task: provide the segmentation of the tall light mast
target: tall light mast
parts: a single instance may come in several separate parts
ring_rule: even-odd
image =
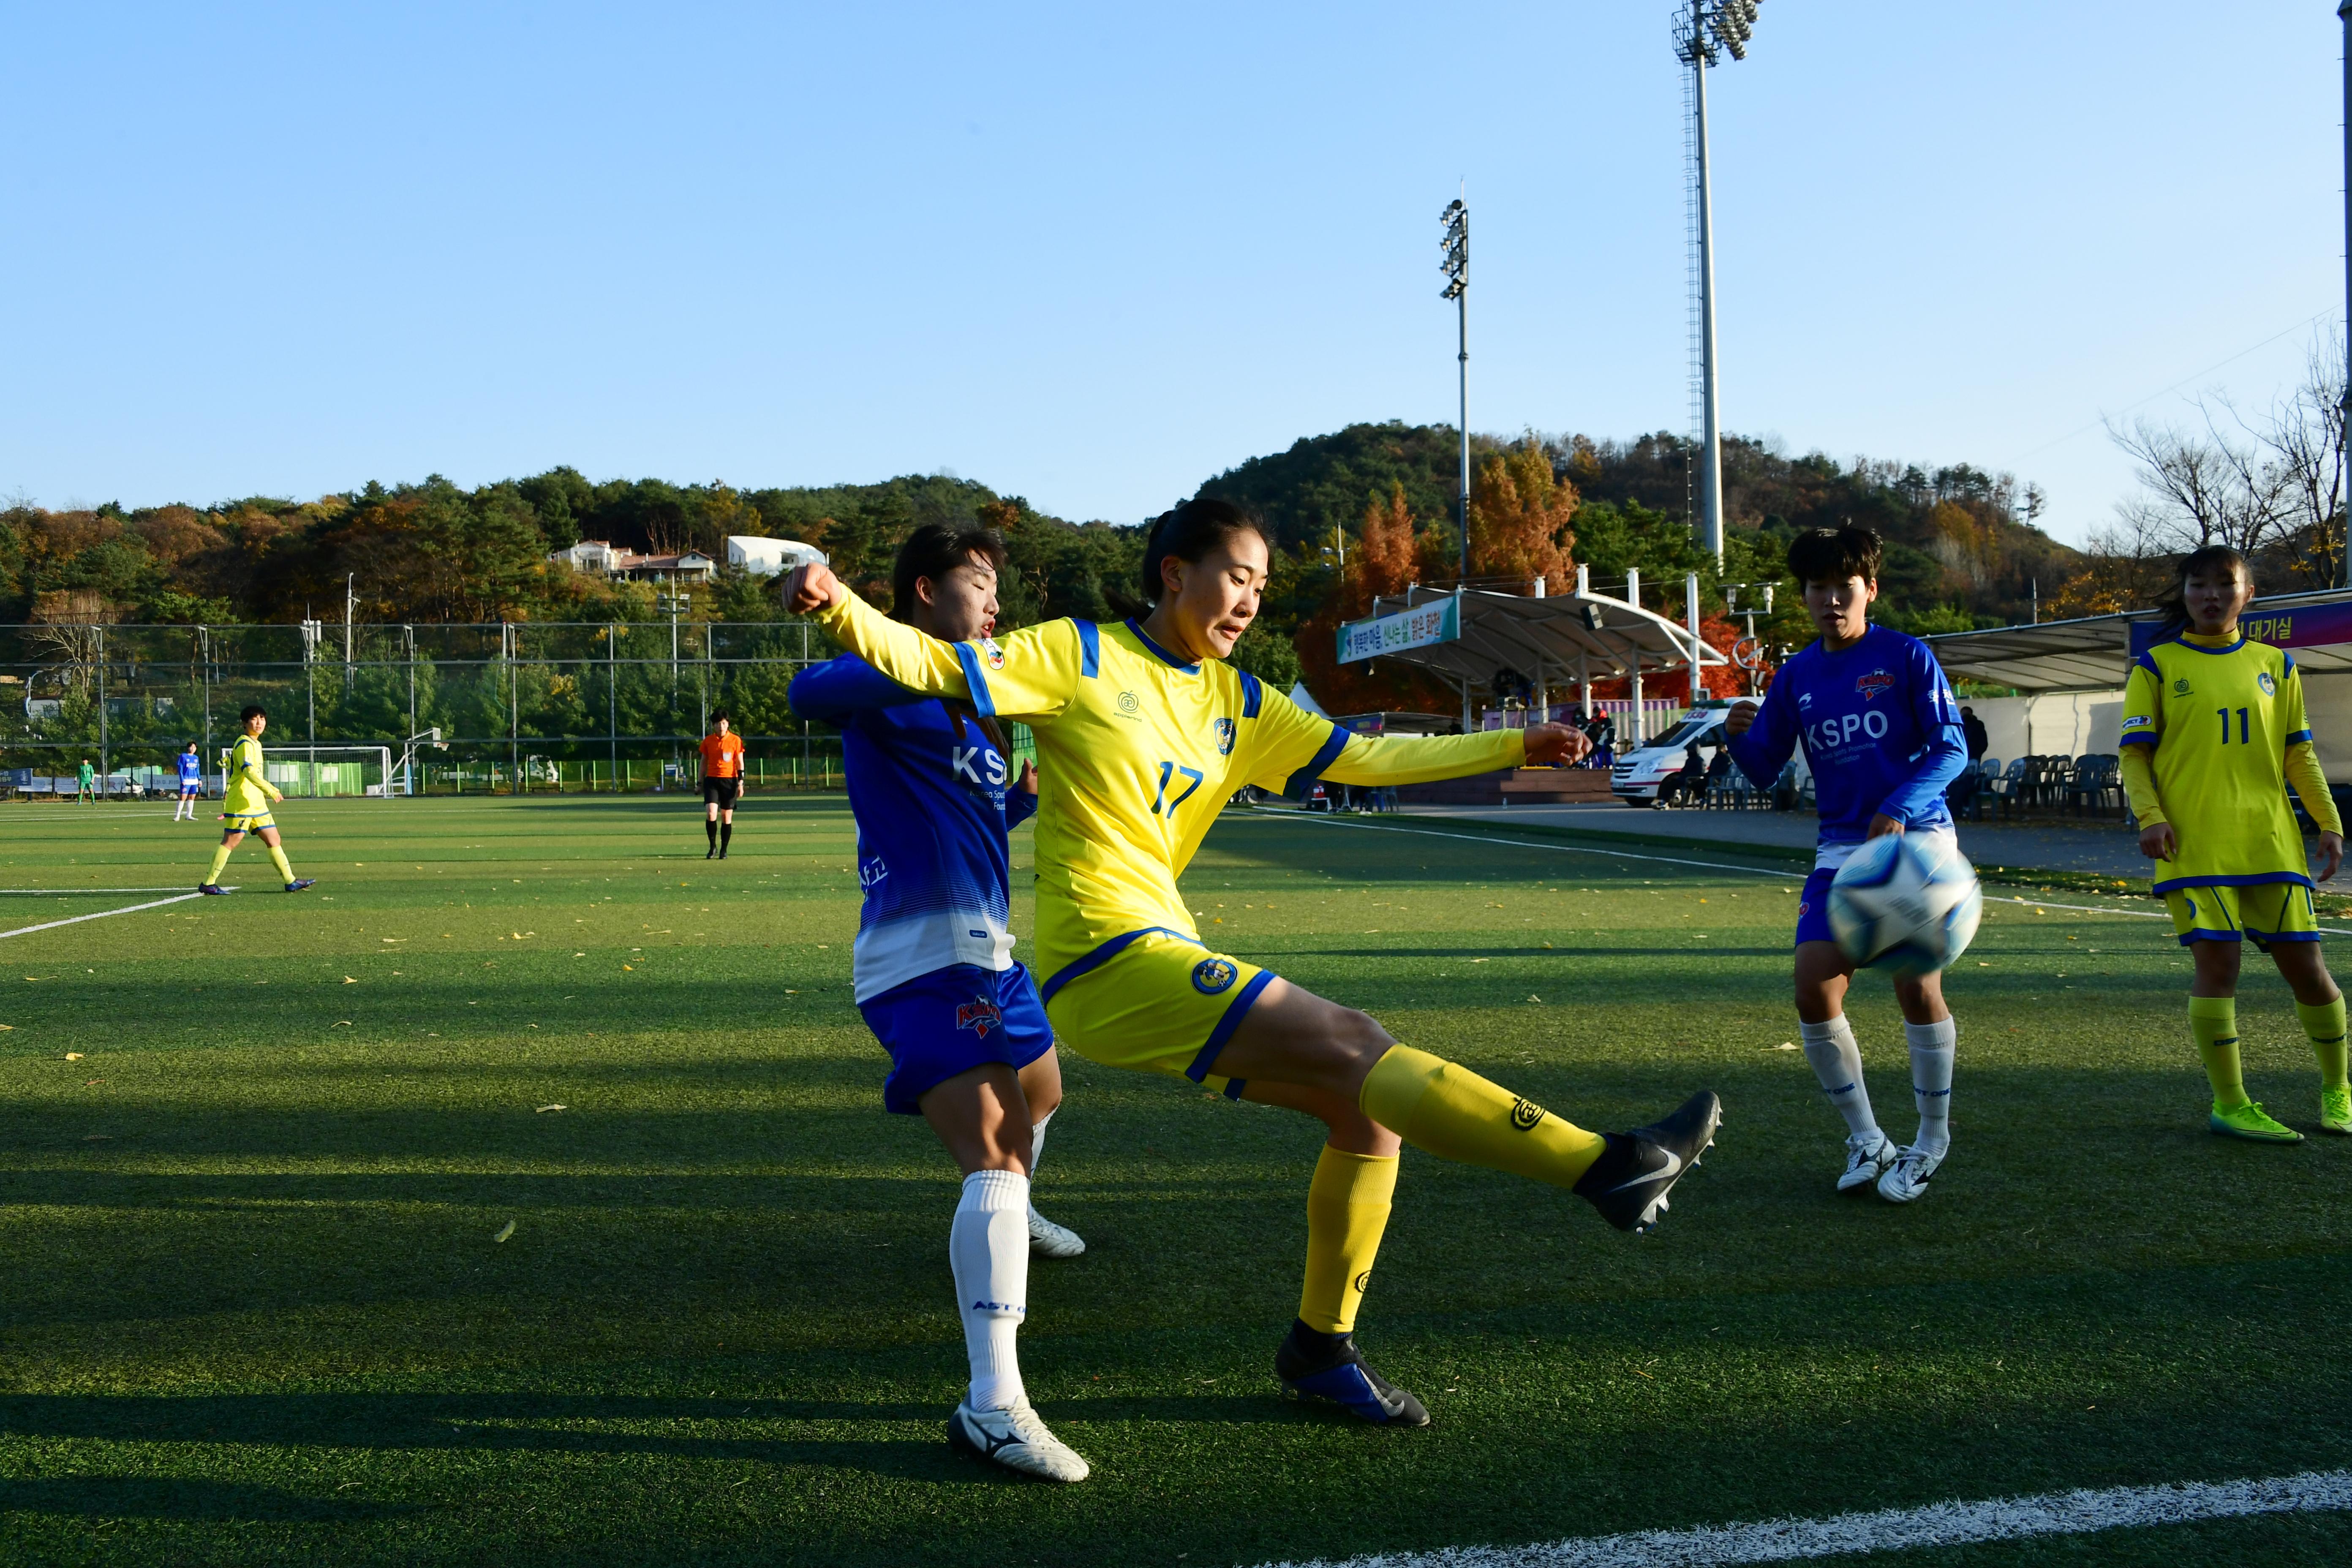
[[[1677,55],[1690,71],[1692,171],[1695,232],[1694,272],[1698,295],[1701,423],[1700,444],[1696,455],[1699,540],[1720,569],[1723,560],[1724,542],[1712,230],[1706,100],[1706,71],[1727,52],[1734,60],[1744,59],[1761,0],[1689,0],[1676,7],[1674,31]]]
[[[1467,208],[1464,199],[1456,198],[1441,213],[1443,260],[1442,269],[1448,280],[1441,298],[1456,302],[1458,324],[1458,363],[1460,400],[1458,521],[1460,530],[1460,579],[1465,585],[1470,574],[1470,536],[1468,515],[1471,485],[1470,449],[1466,413],[1466,361]]]

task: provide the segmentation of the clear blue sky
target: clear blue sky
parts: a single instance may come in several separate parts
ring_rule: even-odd
[[[1453,420],[1453,318],[1438,297],[1436,212],[1465,179],[1474,213],[1472,427],[1631,435],[1686,421],[1681,103],[1664,4],[1029,5],[37,5],[8,0],[0,58],[1,489],[51,505],[314,493],[441,472],[467,484],[571,462],[589,474],[791,485],[951,468],[1072,519],[1139,520],[1231,464],[1357,419]],[[1714,74],[1725,423],[1822,451],[2010,468],[2045,486],[2062,538],[2102,522],[2130,480],[2095,421],[2342,303],[2338,30],[2327,1],[1767,2],[1750,58]],[[2293,379],[2307,334],[2299,330],[2199,381],[2262,403]]]

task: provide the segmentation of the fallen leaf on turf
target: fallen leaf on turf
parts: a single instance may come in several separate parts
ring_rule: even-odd
[[[1529,1002],[1534,1003],[1540,1003],[1540,996],[1531,994],[1528,998]]]
[[[633,972],[633,966],[625,963],[621,966],[624,972]]]
[[[568,1110],[568,1105],[557,1103],[537,1106],[536,1113],[560,1112]]]
[[[1794,1051],[1800,1047],[1793,1042],[1782,1042],[1776,1046],[1765,1048],[1778,1051]]]
[[[358,983],[354,977],[345,976],[341,983],[348,984]]]
[[[352,1021],[347,1020],[340,1020],[331,1026],[353,1026]]]
[[[502,1243],[512,1237],[516,1231],[518,1224],[510,1219],[494,1237],[494,1242]]]
[[[76,1061],[84,1059],[84,1054],[78,1052],[69,1052],[64,1054],[64,1059],[70,1061]]]

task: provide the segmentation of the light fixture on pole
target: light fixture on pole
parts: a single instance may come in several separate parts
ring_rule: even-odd
[[[1677,56],[1691,71],[1694,272],[1698,299],[1697,346],[1700,362],[1700,447],[1696,455],[1700,543],[1720,568],[1723,558],[1722,490],[1714,292],[1714,265],[1706,106],[1706,72],[1725,53],[1744,60],[1761,0],[1688,0],[1676,7],[1674,32]]]
[[[1441,213],[1443,261],[1441,269],[1449,280],[1441,297],[1457,303],[1459,349],[1457,357],[1460,387],[1459,474],[1460,493],[1457,510],[1460,532],[1460,576],[1465,584],[1470,573],[1468,510],[1471,481],[1469,441],[1466,413],[1466,353],[1467,211],[1465,200],[1456,198]]]

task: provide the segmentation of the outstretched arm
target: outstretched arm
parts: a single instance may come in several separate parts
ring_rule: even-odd
[[[978,713],[1046,720],[1059,713],[1073,696],[1081,668],[1075,624],[1064,620],[1020,629],[1002,639],[949,644],[891,618],[857,597],[822,563],[799,568],[787,582],[782,597],[787,607],[811,615],[841,643],[888,679],[920,695],[968,700]]]
[[[929,700],[925,695],[897,684],[855,656],[847,656],[803,669],[791,682],[788,694],[793,711],[804,719],[843,727],[862,712]]]

